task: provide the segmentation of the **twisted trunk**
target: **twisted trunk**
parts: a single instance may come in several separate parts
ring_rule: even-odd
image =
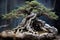
[[[36,38],[36,40],[40,40],[43,39],[41,40],[46,39],[50,39],[54,38],[58,31],[57,30],[55,27],[52,27],[46,23],[44,23],[46,22],[37,18],[37,14],[35,13],[31,13],[31,14],[24,18],[21,23],[16,27],[18,28],[14,28],[14,29],[9,31],[9,30],[1,32],[0,35],[0,36],[2,39],[5,38],[9,37],[10,38],[14,38],[12,39],[16,40],[20,38],[22,40],[26,39],[27,40],[28,39],[33,40],[31,39],[35,40]],[[38,26],[38,31],[37,29]],[[33,38],[31,38],[31,37],[32,37]]]

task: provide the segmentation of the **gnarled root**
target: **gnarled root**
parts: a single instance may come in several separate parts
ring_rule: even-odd
[[[36,39],[36,40],[46,39],[47,38],[47,39],[50,39],[52,38],[55,37],[56,34],[57,34],[58,31],[57,30],[55,27],[52,27],[46,23],[45,23],[45,21],[42,21],[43,20],[37,19],[37,17],[36,16],[38,15],[34,13],[32,13],[26,17],[25,17],[19,25],[17,26],[17,28],[15,28],[12,30],[9,31],[9,30],[8,31],[4,31],[0,33],[0,36],[4,38],[6,38],[6,37],[13,37],[13,39],[16,39],[16,38],[26,39],[26,38],[30,38],[32,40],[32,38],[33,38],[34,40]],[[31,37],[33,37],[31,38]]]

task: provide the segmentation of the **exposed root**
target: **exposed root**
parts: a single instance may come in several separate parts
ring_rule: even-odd
[[[55,36],[57,33],[58,32],[56,28],[54,27],[52,27],[46,23],[44,22],[46,21],[43,21],[37,18],[37,14],[35,13],[31,13],[31,14],[24,18],[21,23],[16,27],[18,28],[14,28],[14,29],[9,31],[9,30],[1,32],[0,35],[0,36],[4,38],[9,37],[13,37],[14,39],[17,38],[23,38],[21,39],[29,37],[37,38],[37,40],[39,40],[45,38],[50,38],[48,39],[55,37]],[[38,31],[37,29],[38,27]],[[42,34],[41,32],[42,30]]]

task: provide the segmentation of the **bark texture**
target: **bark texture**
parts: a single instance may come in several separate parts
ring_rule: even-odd
[[[56,36],[58,31],[57,30],[55,27],[48,25],[50,24],[44,23],[46,22],[42,20],[37,17],[37,13],[31,13],[31,14],[25,17],[22,21],[17,27],[17,28],[12,29],[14,30],[7,30],[0,33],[0,39],[2,40],[6,39],[7,40],[7,39],[16,40],[52,40],[52,39],[56,37],[54,36]]]

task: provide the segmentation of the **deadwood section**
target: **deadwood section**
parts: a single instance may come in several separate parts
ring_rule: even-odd
[[[21,23],[17,26],[18,27],[12,30],[7,30],[0,33],[0,35],[1,39],[6,38],[13,38],[13,40],[22,39],[22,40],[24,39],[35,39],[33,40],[37,39],[36,40],[46,39],[50,39],[54,38],[57,33],[57,29],[54,27],[52,27],[46,23],[44,23],[46,22],[42,20],[37,18],[37,14],[35,13],[31,13],[31,14],[24,18]],[[37,30],[37,26],[39,29],[40,30]],[[35,24],[34,25],[34,23],[35,23]],[[33,28],[33,26],[34,26],[34,27]],[[33,38],[31,38],[31,37],[32,37]]]

